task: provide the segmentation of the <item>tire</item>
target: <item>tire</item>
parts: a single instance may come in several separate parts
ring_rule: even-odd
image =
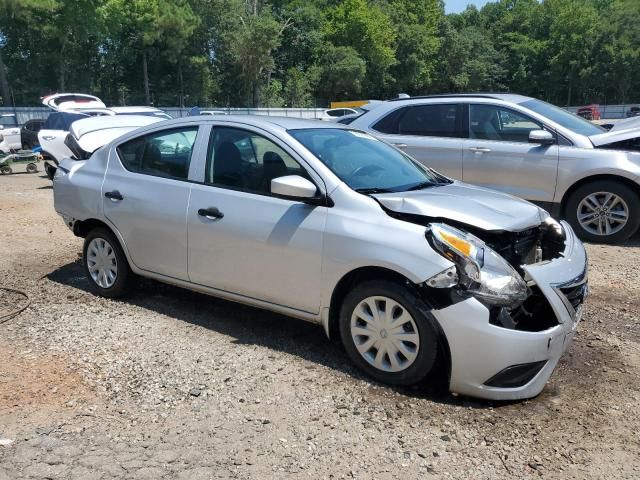
[[[26,167],[26,171],[29,173],[35,173],[38,171],[37,167],[35,163],[28,163]]]
[[[409,386],[419,383],[425,379],[436,364],[439,349],[437,321],[429,312],[427,305],[408,288],[397,283],[384,280],[374,280],[365,282],[355,287],[345,298],[341,309],[339,323],[341,340],[348,355],[356,366],[377,381],[394,386]],[[384,307],[384,312],[391,312],[391,318],[399,322],[406,312],[414,323],[405,320],[405,324],[397,324],[403,327],[399,333],[414,340],[400,342],[391,329],[387,332],[389,324],[385,325],[365,322],[355,311],[364,303],[371,305],[371,297],[379,297],[373,301],[375,306]],[[381,357],[380,368],[375,365],[380,349],[375,348],[382,341],[383,349],[390,348]],[[361,329],[354,332],[370,331],[371,336],[358,335],[352,331],[352,325]],[[405,352],[410,351],[414,357],[404,355],[395,344],[403,343]],[[356,345],[357,341],[363,351],[369,343],[374,342],[370,349],[361,354]],[[396,352],[394,365],[390,353]],[[400,314],[396,307],[404,309],[404,313]],[[371,307],[367,313],[365,306],[365,313],[371,314]]]
[[[133,276],[128,262],[119,242],[113,233],[105,228],[96,228],[87,235],[84,242],[82,263],[85,274],[93,291],[98,295],[109,298],[115,298],[124,296],[130,291],[129,287]],[[95,270],[95,265],[105,268]],[[105,272],[104,276],[100,274],[101,271]]]
[[[613,180],[603,180],[590,182],[577,188],[568,198],[565,209],[565,217],[579,237],[585,241],[603,243],[620,243],[631,237],[640,228],[640,195],[626,184]],[[623,212],[626,212],[626,223],[621,222]],[[580,222],[579,217],[583,217],[583,223]],[[594,215],[585,219],[585,215]],[[587,224],[590,220],[594,223]],[[608,228],[611,233],[606,233]],[[598,221],[602,217],[602,222]]]
[[[7,166],[4,166],[0,168],[0,174],[5,175],[7,175],[12,173],[12,169],[11,168]]]

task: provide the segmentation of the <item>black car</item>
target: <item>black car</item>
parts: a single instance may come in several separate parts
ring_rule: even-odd
[[[638,106],[633,106],[628,110],[626,115],[627,117],[631,117],[640,116],[640,107]]]
[[[23,149],[31,149],[39,145],[38,137],[38,133],[41,129],[46,120],[42,119],[33,119],[26,122],[21,129],[21,143]]]

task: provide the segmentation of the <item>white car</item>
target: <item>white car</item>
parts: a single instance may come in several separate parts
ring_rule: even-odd
[[[21,135],[20,128],[16,126],[13,126],[5,128],[4,126],[0,125],[0,152],[7,154],[11,151],[21,149]],[[4,114],[0,116],[0,121],[4,118],[11,117],[15,117],[15,114]]]
[[[220,110],[201,110],[199,114],[202,115],[206,116],[221,115],[227,115],[227,112]]]
[[[118,115],[106,117],[93,117],[71,113],[58,112],[50,115],[50,117],[57,115],[72,116],[66,131],[56,131],[56,138],[47,140],[50,136],[52,131],[44,130],[45,134],[41,138],[42,130],[39,136],[43,150],[47,147],[46,154],[55,151],[55,164],[45,162],[45,170],[50,179],[52,179],[58,164],[64,157],[73,157],[78,160],[89,158],[92,153],[103,145],[122,135],[138,128],[165,120],[155,116],[131,115]],[[74,119],[74,115],[81,117]]]
[[[358,108],[337,108],[325,110],[320,118],[321,120],[326,121],[337,121],[341,118],[347,116],[351,116],[361,114],[362,110]]]
[[[55,111],[63,111],[89,109],[106,109],[106,105],[97,97],[91,95],[75,93],[60,93],[47,96],[42,98],[42,104],[48,107]]]
[[[42,149],[42,156],[47,160],[51,160],[56,164],[60,162],[65,156],[70,156],[71,153],[64,143],[72,122],[91,117],[87,114],[71,111],[65,111],[63,112],[52,112],[49,116],[38,133],[38,141]]]
[[[154,107],[142,106],[121,106],[117,107],[110,107],[109,109],[117,115],[131,115],[148,116],[152,116],[157,117],[163,119],[171,119],[172,117],[162,110]]]

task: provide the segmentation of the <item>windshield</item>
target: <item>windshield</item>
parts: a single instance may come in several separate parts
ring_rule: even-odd
[[[529,100],[519,104],[539,114],[576,133],[587,136],[596,135],[607,131],[606,130],[576,115],[570,113],[549,103],[538,100]]]
[[[309,129],[290,130],[289,134],[301,143],[352,189],[364,193],[396,192],[427,187],[449,182],[449,181],[387,144],[367,134],[357,131],[333,128],[313,128]]]

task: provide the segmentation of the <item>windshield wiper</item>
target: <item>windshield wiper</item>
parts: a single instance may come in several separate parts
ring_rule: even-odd
[[[392,193],[393,191],[388,189],[373,187],[369,187],[365,188],[358,188],[354,189],[356,192],[364,194],[385,193]]]
[[[414,185],[406,189],[406,191],[412,191],[424,189],[444,184],[445,183],[441,183],[429,181],[424,181],[426,182],[421,182]]]

